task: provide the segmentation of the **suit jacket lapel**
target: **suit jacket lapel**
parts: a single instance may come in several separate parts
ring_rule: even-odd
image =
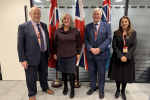
[[[123,36],[119,36],[120,40],[123,41]]]
[[[98,37],[100,37],[103,32],[103,24],[104,23],[100,22],[100,25],[98,33]]]
[[[28,28],[29,26],[29,31],[31,32],[31,36],[32,34],[34,38],[37,43],[39,44],[37,36],[33,26],[30,20],[29,24]]]
[[[128,41],[130,37],[128,35],[126,41],[127,42]]]
[[[90,27],[92,29],[88,29],[91,30],[90,35],[91,33],[91,37],[95,42],[95,35],[94,28],[93,24],[95,23],[92,23]]]
[[[127,35],[126,42],[128,41],[130,37],[128,36]],[[121,36],[119,36],[121,40],[123,41],[123,36],[120,37]]]
[[[128,41],[130,38],[128,35],[126,41],[126,47],[128,43]]]

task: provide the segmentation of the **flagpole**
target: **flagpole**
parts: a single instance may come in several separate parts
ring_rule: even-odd
[[[51,83],[51,86],[56,88],[62,86],[62,81],[58,80],[57,71],[56,69],[56,80]]]
[[[82,45],[82,49],[80,55],[81,58],[82,56],[83,55],[84,56],[84,41],[83,43],[84,35],[84,26],[85,28],[84,24],[85,25],[84,21],[84,17],[83,4],[83,0],[76,0],[76,5],[75,20],[75,25],[78,30],[79,30],[81,38]],[[84,64],[84,57],[81,59],[82,58],[78,59],[77,61],[76,68],[76,77],[75,84],[75,88],[77,88],[81,87],[81,83],[79,81],[79,62],[83,62]],[[83,63],[81,67],[87,67],[85,63],[85,66],[83,65]]]
[[[58,79],[58,75],[57,70],[56,68],[56,80],[51,83],[51,86],[56,88],[61,87],[63,83],[62,82],[62,81]],[[57,65],[57,61],[55,61],[55,68]]]
[[[49,59],[52,59],[48,61],[48,66],[54,68],[58,67],[57,66],[57,60],[54,60],[53,56],[53,52],[52,47],[53,37],[54,33],[58,26],[59,20],[58,13],[57,4],[57,0],[51,0],[50,3],[50,8],[49,23],[49,36],[50,40],[51,52],[51,58]],[[62,86],[62,81],[58,80],[57,71],[56,69],[56,80],[51,83],[51,86],[54,87],[58,87]]]
[[[82,84],[79,82],[79,66],[76,66],[76,75],[75,86],[73,87],[77,88],[80,88]]]

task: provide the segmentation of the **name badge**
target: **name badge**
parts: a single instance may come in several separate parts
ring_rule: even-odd
[[[123,47],[123,53],[128,53],[128,47]]]
[[[38,42],[41,43],[41,41],[42,40],[38,39]]]

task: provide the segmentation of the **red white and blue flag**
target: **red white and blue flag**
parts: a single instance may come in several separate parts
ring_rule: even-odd
[[[104,2],[103,0],[102,13],[102,21],[105,22],[111,23],[111,5],[110,7],[111,3],[110,5],[110,0],[105,0]]]
[[[105,0],[104,2],[103,0],[102,13],[102,21],[105,22],[109,22],[107,23],[111,24],[111,7],[110,0]],[[107,47],[108,53],[108,57],[106,63],[105,71],[108,71],[111,57],[111,54],[110,47]]]
[[[53,36],[55,31],[58,27],[59,20],[58,11],[57,4],[57,0],[51,0],[50,7],[49,22],[49,35],[50,41],[51,53],[51,57],[49,61],[48,59],[48,66],[54,68],[55,68],[55,61],[53,57],[52,42],[53,44]]]
[[[82,49],[80,55],[81,55],[80,59],[77,60],[76,66],[79,66],[85,68],[87,71],[88,69],[88,67],[86,55],[86,49],[84,43],[84,38],[85,24],[84,17],[83,4],[83,0],[77,0],[76,3],[76,7],[75,20],[75,24],[76,28],[80,31],[82,46]]]

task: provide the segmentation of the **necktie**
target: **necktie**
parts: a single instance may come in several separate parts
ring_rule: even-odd
[[[43,36],[41,30],[39,26],[39,24],[37,24],[40,37],[41,43],[41,51],[44,52],[44,41]]]
[[[95,31],[97,34],[97,27],[96,26],[99,24],[93,24],[95,25]]]
[[[95,27],[99,24],[94,24],[95,28],[95,41],[97,38],[97,27]]]

